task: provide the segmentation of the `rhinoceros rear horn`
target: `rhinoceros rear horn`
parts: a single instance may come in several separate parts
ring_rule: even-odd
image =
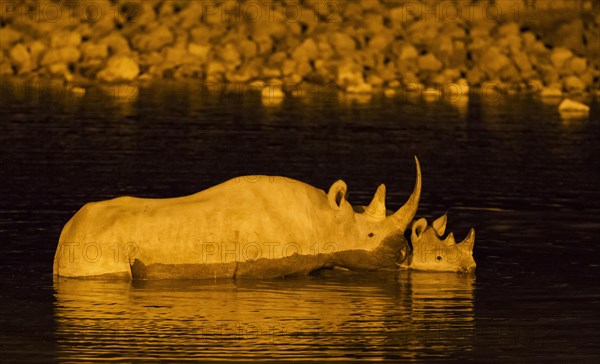
[[[378,188],[372,200],[365,210],[365,214],[374,219],[378,221],[385,220],[386,216],[386,209],[385,202],[386,188],[384,184],[381,184]]]
[[[447,221],[447,214],[445,214],[434,221],[433,221],[432,225],[435,230],[439,236],[443,236],[445,232]]]
[[[420,197],[421,189],[421,173],[420,164],[418,159],[415,155],[416,169],[417,173],[415,186],[413,191],[407,202],[396,212],[387,218],[393,223],[395,229],[399,229],[404,232],[408,226],[413,219],[415,215],[417,210]]]

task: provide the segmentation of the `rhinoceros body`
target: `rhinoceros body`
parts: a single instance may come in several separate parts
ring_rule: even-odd
[[[395,268],[405,261],[410,247],[403,234],[414,217],[417,208],[421,186],[420,168],[417,160],[417,183],[407,203],[395,213],[385,209],[385,186],[380,186],[370,205],[366,207],[352,207],[346,200],[347,185],[342,181],[334,182],[328,193],[304,183],[284,177],[258,176],[239,177],[190,196],[166,199],[153,199],[122,197],[106,201],[89,203],[82,207],[63,228],[54,260],[54,275],[68,277],[117,277],[155,279],[262,277],[277,277],[308,273],[323,268],[341,267],[354,270],[371,270]]]

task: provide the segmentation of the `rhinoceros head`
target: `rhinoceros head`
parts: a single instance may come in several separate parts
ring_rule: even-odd
[[[476,265],[473,255],[473,249],[475,238],[475,230],[472,228],[465,239],[459,243],[456,242],[452,233],[443,239],[445,231],[448,216],[444,215],[437,219],[429,226],[425,218],[419,219],[413,222],[411,238],[412,254],[402,265],[402,268],[417,270],[429,271],[462,272],[469,273],[475,270]]]
[[[372,241],[377,241],[394,236],[399,236],[403,235],[413,219],[417,211],[421,190],[421,171],[418,159],[415,157],[417,175],[415,184],[411,195],[404,205],[396,211],[387,210],[385,202],[386,196],[386,187],[382,184],[378,187],[372,200],[368,206],[352,206],[345,200],[346,186],[343,181],[338,181],[331,186],[328,195],[330,205],[338,211],[339,221],[351,221],[351,224],[359,229],[359,241],[367,237]]]

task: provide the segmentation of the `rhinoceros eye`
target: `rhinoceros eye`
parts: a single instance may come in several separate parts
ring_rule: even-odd
[[[442,259],[442,257],[441,256],[437,256],[436,259],[437,261],[441,261]]]

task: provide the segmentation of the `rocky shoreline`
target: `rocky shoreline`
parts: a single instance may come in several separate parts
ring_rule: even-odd
[[[26,79],[50,77],[70,83],[81,82],[112,83],[169,79],[198,79],[208,83],[226,83],[247,84],[260,90],[267,84],[281,86],[268,88],[269,97],[281,97],[303,84],[332,85],[348,93],[368,94],[380,91],[391,96],[401,89],[417,89],[431,93],[468,94],[469,87],[488,88],[501,92],[524,90],[550,97],[597,94],[600,88],[599,39],[600,14],[597,3],[586,1],[567,1],[562,9],[553,3],[520,0],[483,2],[428,1],[332,1],[314,0],[273,2],[251,1],[200,1],[162,0],[53,2],[24,0],[2,8],[0,77]]]

